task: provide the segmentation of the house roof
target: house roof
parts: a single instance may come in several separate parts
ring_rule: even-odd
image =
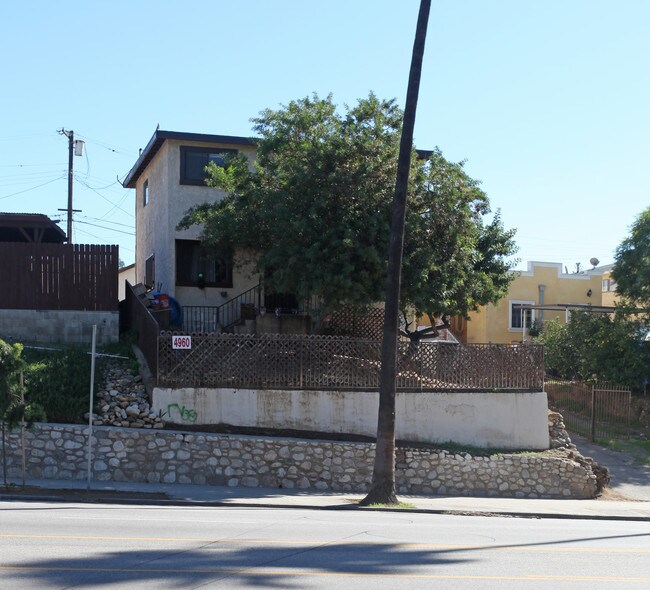
[[[49,243],[62,243],[66,241],[66,234],[57,224],[47,216],[43,214],[23,213],[0,213],[0,242],[26,242]]]
[[[124,188],[136,188],[136,182],[166,140],[192,141],[219,144],[227,144],[255,146],[257,142],[255,138],[236,136],[218,135],[156,130],[147,145],[141,153],[137,161],[127,175],[123,183]],[[418,149],[416,151],[420,158],[427,158],[431,156],[433,152],[432,150],[422,150]]]
[[[252,138],[237,136],[218,135],[156,130],[147,145],[141,153],[137,161],[128,174],[123,184],[124,188],[135,188],[137,180],[162,146],[166,140],[192,141],[210,143],[242,145],[252,146],[256,145],[256,141]]]

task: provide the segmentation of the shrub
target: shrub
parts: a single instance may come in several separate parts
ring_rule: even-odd
[[[27,365],[25,373],[25,385],[31,400],[41,405],[44,409],[49,421],[63,423],[84,423],[84,415],[88,409],[91,361],[88,353],[84,350],[76,348],[57,350],[26,349],[24,354]],[[103,372],[100,361],[95,372],[95,388],[101,381]]]

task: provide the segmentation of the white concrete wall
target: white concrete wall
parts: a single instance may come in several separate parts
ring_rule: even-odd
[[[155,387],[153,393],[153,410],[165,412],[165,421],[178,424],[225,424],[248,427],[289,429],[375,436],[377,428],[378,392],[348,392],[187,388],[177,389]],[[548,405],[546,392],[524,393],[409,393],[397,393],[396,404],[396,435],[398,439],[431,443],[453,442],[458,444],[497,449],[547,449],[549,445],[547,414]]]

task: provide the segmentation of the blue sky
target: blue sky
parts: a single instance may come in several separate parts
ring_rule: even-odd
[[[307,0],[179,2],[165,1],[53,2],[38,0],[27,3],[4,2],[0,8],[0,51],[4,86],[0,96],[0,211],[44,213],[65,223],[67,200],[67,139],[56,132],[64,126],[86,141],[86,156],[75,158],[74,208],[83,210],[75,216],[73,240],[80,243],[118,243],[124,263],[134,261],[134,194],[119,185],[158,125],[167,130],[250,136],[250,119],[261,111],[313,93],[333,94],[337,104],[352,103],[370,91],[403,104],[419,0],[356,0],[317,2]],[[521,269],[528,260],[558,261],[573,269],[578,261],[585,267],[592,256],[607,264],[637,215],[650,204],[650,177],[647,173],[650,138],[650,34],[650,3],[645,0],[586,0],[526,2],[519,0],[433,0],[415,133],[418,148],[440,147],[449,160],[467,160],[467,172],[481,180],[494,208],[500,208],[505,226],[516,227]]]

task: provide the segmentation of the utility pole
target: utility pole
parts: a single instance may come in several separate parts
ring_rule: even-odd
[[[74,140],[74,130],[66,131],[63,127],[58,133],[68,137],[68,188],[67,211],[67,243],[72,244],[72,224],[73,208],[73,155],[76,147],[76,155],[82,156],[83,150],[83,146],[84,142],[79,140],[77,141]]]

